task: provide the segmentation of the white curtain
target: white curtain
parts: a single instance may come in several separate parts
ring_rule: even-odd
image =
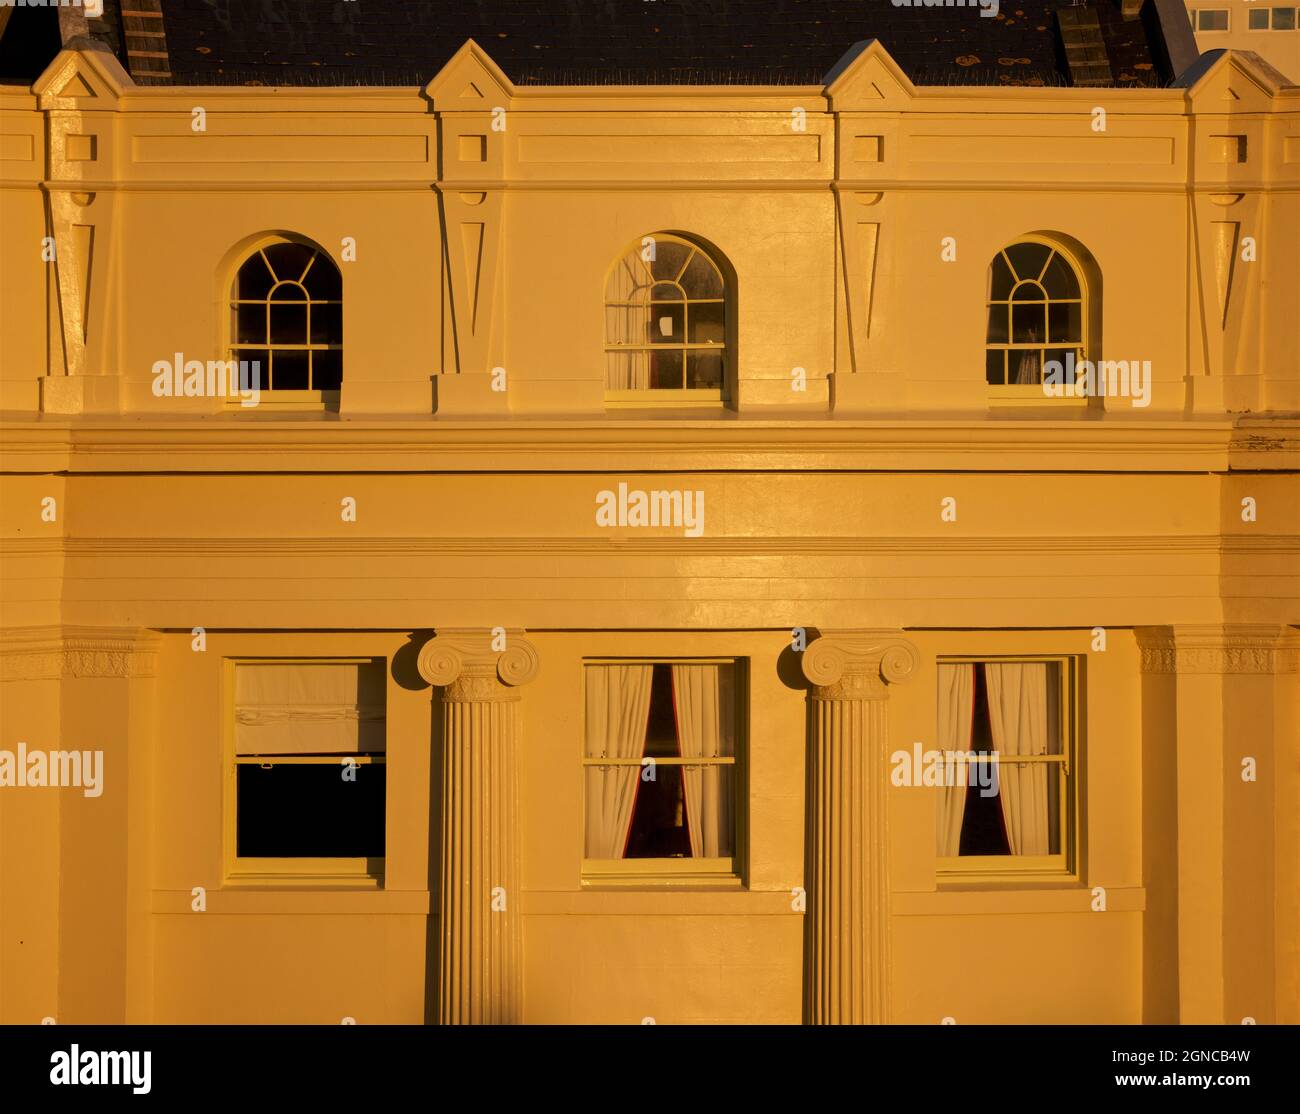
[[[1048,663],[986,663],[984,667],[994,748],[1004,758],[1020,755],[1039,755],[1048,753]],[[999,792],[1011,854],[1040,856],[1050,854],[1050,825],[1048,787],[1049,767],[1044,763],[1019,764],[1002,761],[999,767]]]
[[[1026,350],[1021,352],[1019,359],[1016,365],[1016,373],[1015,384],[1020,385],[1033,385],[1041,382],[1040,366],[1041,354],[1036,350]]]
[[[938,750],[967,752],[970,748],[974,715],[974,663],[951,663],[938,665]],[[959,785],[941,787],[936,819],[936,853],[940,856],[957,856],[960,851],[960,840],[967,793],[967,777],[963,777]]]
[[[585,754],[590,758],[639,758],[644,753],[653,673],[652,664],[587,666],[586,671]],[[641,768],[637,765],[586,766],[586,801],[585,854],[587,858],[620,859],[623,854],[632,817]]]
[[[606,345],[646,345],[650,339],[651,307],[650,299],[653,277],[635,249],[614,270],[607,285],[606,300]],[[650,352],[643,350],[607,352],[607,390],[647,389],[650,384]]]
[[[734,756],[733,666],[714,664],[672,665],[673,698],[681,755],[684,759]],[[685,803],[693,858],[716,858],[732,855],[732,796],[730,789],[731,765],[684,765],[683,772]]]
[[[386,677],[383,667],[366,663],[312,663],[268,662],[264,663],[238,663],[235,667],[235,744],[237,756],[262,755],[382,753],[385,749],[385,697]]]

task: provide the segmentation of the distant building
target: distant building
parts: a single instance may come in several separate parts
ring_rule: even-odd
[[[1253,52],[1294,82],[1300,82],[1300,5],[1271,3],[1267,0],[1185,0],[1198,47],[1203,52],[1215,49],[1228,49]]]

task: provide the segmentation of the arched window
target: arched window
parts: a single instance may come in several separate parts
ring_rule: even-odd
[[[987,297],[986,380],[991,387],[1037,387],[1042,384],[1044,363],[1055,360],[1068,370],[1065,383],[1073,383],[1072,367],[1085,357],[1087,346],[1085,292],[1076,263],[1059,247],[1045,240],[1026,238],[1004,249],[993,260],[989,268]],[[1032,394],[1042,396],[1041,387]]]
[[[327,397],[340,390],[342,375],[342,319],[341,278],[338,268],[324,251],[306,243],[284,240],[268,244],[253,252],[240,266],[231,290],[232,329],[231,336],[232,359],[259,363],[259,388],[277,392],[312,392],[296,396],[305,401]]]
[[[727,381],[728,361],[725,283],[721,269],[699,246],[678,237],[656,233],[633,246],[611,271],[606,289],[606,389],[611,398],[644,399],[649,391],[655,398],[703,401],[723,400]]]

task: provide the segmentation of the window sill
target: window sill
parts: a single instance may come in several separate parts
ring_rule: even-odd
[[[744,880],[737,876],[693,875],[666,876],[587,876],[582,879],[583,890],[602,890],[652,892],[661,892],[667,890],[699,890],[725,892],[745,889]]]

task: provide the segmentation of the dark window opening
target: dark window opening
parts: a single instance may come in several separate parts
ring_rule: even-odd
[[[342,759],[324,763],[295,763],[241,764],[237,768],[236,855],[242,858],[383,858],[385,851],[386,766],[382,763],[359,764],[345,779]]]
[[[1000,794],[984,796],[985,790],[976,783],[967,787],[959,850],[959,855],[1010,855],[1010,847],[1006,831]],[[978,661],[974,666],[974,701],[971,749],[976,752],[993,750],[991,725],[988,707],[984,664]]]
[[[654,769],[654,780],[646,780],[644,767],[638,772],[639,780],[633,815],[628,834],[624,858],[649,858],[692,857],[692,852],[684,796],[682,767],[675,765],[657,764]],[[680,756],[673,696],[671,667],[663,662],[653,666],[650,704],[643,757],[663,758]]]

